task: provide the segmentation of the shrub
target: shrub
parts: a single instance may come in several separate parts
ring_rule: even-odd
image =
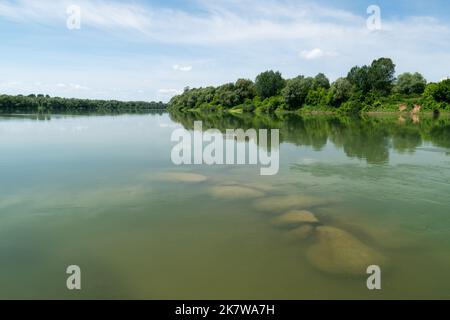
[[[339,110],[340,112],[345,113],[355,114],[361,112],[362,110],[362,105],[359,101],[351,100],[342,104]]]
[[[283,97],[279,96],[273,96],[275,97],[271,97],[264,100],[259,108],[259,111],[265,113],[271,113],[278,109],[278,108],[282,108],[285,107],[284,101]]]
[[[256,108],[253,102],[251,101],[253,100],[247,99],[242,106],[243,113],[244,112],[254,112]]]

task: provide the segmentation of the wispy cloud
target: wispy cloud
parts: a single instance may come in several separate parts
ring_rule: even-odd
[[[81,10],[82,23],[88,27],[115,29],[119,28],[128,29],[134,29],[143,32],[151,26],[151,12],[141,6],[123,3],[116,1],[107,2],[94,0],[79,0],[75,1],[65,0],[58,1],[50,0],[19,0],[15,1],[9,0],[3,0],[0,6],[0,15],[7,18],[18,21],[40,23],[52,25],[66,26],[65,22],[68,17],[67,10],[70,6],[75,5],[79,6]]]
[[[72,83],[67,84],[65,83],[58,83],[53,86],[55,87],[70,90],[89,90],[89,88],[80,84]],[[44,84],[40,82],[38,82],[34,84],[35,86],[40,87],[46,86],[47,87],[51,87],[54,85],[48,84]]]
[[[172,43],[190,43],[208,45],[238,41],[300,40],[346,44],[368,39],[371,32],[367,29],[365,12],[357,15],[344,10],[316,5],[306,1],[299,2],[266,0],[222,1],[199,1],[202,5],[202,12],[189,12],[181,10],[147,6],[140,4],[115,1],[87,0],[74,1],[82,10],[82,26],[103,29],[138,31],[150,40]],[[0,4],[0,16],[14,20],[64,26],[67,18],[66,8],[75,3],[69,0],[55,1],[51,0],[3,0]],[[429,17],[412,17],[394,21],[383,21],[385,32],[383,37],[385,41],[396,39],[410,40],[427,35],[434,39],[450,35],[450,29],[448,25]]]

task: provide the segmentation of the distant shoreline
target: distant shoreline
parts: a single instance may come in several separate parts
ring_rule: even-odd
[[[128,102],[113,100],[99,100],[53,97],[41,94],[38,95],[32,94],[27,96],[19,95],[0,95],[0,113],[9,113],[13,114],[28,113],[47,114],[54,113],[107,113],[142,112],[156,110],[166,110],[168,105],[162,102],[128,101]]]

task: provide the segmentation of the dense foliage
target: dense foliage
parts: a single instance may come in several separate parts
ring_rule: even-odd
[[[430,109],[440,110],[444,109],[449,110],[450,108],[450,79],[449,79],[436,83],[432,83],[427,86],[424,93],[424,106]]]
[[[264,99],[274,96],[280,93],[281,89],[285,86],[285,81],[282,77],[281,73],[272,71],[266,71],[257,76],[255,82],[257,92],[260,97]]]
[[[142,112],[150,110],[166,109],[166,104],[159,102],[127,102],[115,101],[97,100],[71,99],[55,97],[51,97],[47,95],[11,96],[6,95],[0,95],[0,112],[3,113],[88,113],[92,112],[99,113],[105,113]]]
[[[403,73],[398,77],[397,82],[395,89],[396,92],[402,94],[420,94],[424,92],[426,87],[427,83],[426,79],[419,73]]]
[[[390,58],[381,58],[373,61],[370,65],[352,67],[346,76],[331,83],[327,77],[321,73],[314,77],[308,77],[301,75],[291,79],[284,79],[279,71],[266,71],[257,76],[255,81],[241,79],[236,82],[217,87],[186,89],[184,93],[173,98],[169,104],[169,109],[182,111],[195,110],[213,112],[221,111],[270,113],[279,111],[326,112],[337,112],[353,113],[375,111],[450,111],[450,80],[427,84],[425,79],[420,73],[404,73],[395,78],[395,65]]]

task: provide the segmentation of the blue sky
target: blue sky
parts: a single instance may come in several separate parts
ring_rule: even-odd
[[[167,0],[163,1],[37,0],[0,0],[0,93],[17,94],[43,93],[55,96],[129,100],[167,100],[186,86],[194,87],[220,84],[233,81],[240,77],[254,79],[259,72],[271,69],[280,70],[286,78],[302,74],[311,76],[323,71],[333,80],[344,75],[354,65],[368,64],[377,57],[386,56],[394,59],[398,72],[415,71],[422,72],[429,81],[437,81],[450,75],[450,3],[445,0],[414,1],[398,0],[324,0],[316,1],[294,0]],[[373,3],[381,8],[381,30],[368,30],[366,23],[368,18],[367,9]],[[81,29],[69,30],[66,25],[68,15],[66,11],[71,4],[81,7]]]

